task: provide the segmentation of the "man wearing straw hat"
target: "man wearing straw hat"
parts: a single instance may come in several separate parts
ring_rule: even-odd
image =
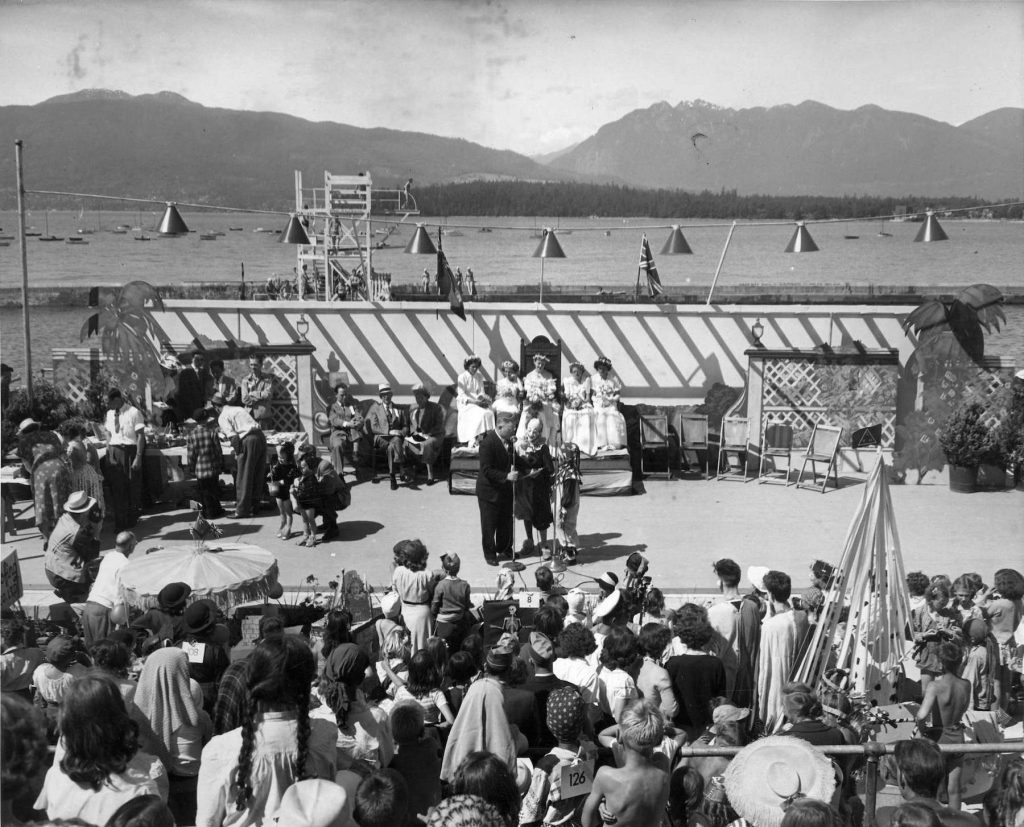
[[[98,502],[81,490],[72,493],[64,504],[64,511],[52,533],[44,559],[44,569],[47,577],[59,596],[69,602],[83,602],[87,599],[93,574],[88,565],[99,556],[100,542],[95,536],[99,527],[98,514],[93,514]]]
[[[404,480],[405,474],[404,464],[405,458],[403,446],[405,437],[409,432],[407,415],[392,403],[393,394],[390,384],[381,382],[378,386],[379,401],[374,403],[367,412],[366,420],[373,436],[374,450],[386,448],[387,454],[391,490],[397,490],[398,486],[396,474],[401,472]]]

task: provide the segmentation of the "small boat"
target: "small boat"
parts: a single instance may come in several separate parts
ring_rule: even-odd
[[[844,235],[844,239],[851,240],[855,240],[860,238],[860,236],[858,235]]]
[[[211,234],[218,237],[226,236],[226,233],[222,231],[215,231]]]
[[[200,240],[205,241],[214,241],[218,239],[218,234],[214,233],[201,233],[200,236]]]
[[[879,231],[878,234],[879,237],[892,237],[893,235],[894,234],[883,231]]]
[[[132,225],[124,224],[120,224],[116,226],[116,230],[121,230],[126,231],[132,229],[138,229],[131,226]]]
[[[28,231],[25,233],[26,237],[39,237],[43,234],[39,231]]]
[[[78,228],[76,232],[80,235],[89,235],[94,234],[95,231],[91,229]]]
[[[84,239],[80,237],[73,236],[66,239],[65,243],[69,245],[78,246],[88,245],[90,243]]]
[[[10,242],[6,241],[0,241],[0,247],[8,247],[10,246]]]
[[[612,234],[610,230],[606,230],[605,229],[604,234],[606,237],[610,237]]]
[[[39,241],[44,242],[53,242],[62,241],[65,239],[62,237],[58,237],[51,235],[39,236]]]
[[[228,227],[229,231],[243,231],[243,227]]]
[[[147,242],[151,240],[151,237],[143,233],[143,234],[134,237],[134,241],[145,241]]]
[[[14,240],[14,236],[12,235],[0,235],[0,240],[4,240],[9,241]]]
[[[127,234],[127,229],[116,228],[116,229],[109,230],[106,232],[113,234],[120,234],[122,235]]]
[[[483,233],[489,233],[493,232],[491,228],[487,227],[481,227],[478,231],[478,232]]]

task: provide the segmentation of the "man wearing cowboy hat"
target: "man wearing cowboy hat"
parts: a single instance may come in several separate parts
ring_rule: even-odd
[[[377,386],[380,399],[371,406],[366,417],[367,426],[373,437],[373,450],[386,449],[388,461],[391,490],[398,490],[396,474],[400,472],[404,480],[406,478],[405,467],[404,439],[409,432],[409,423],[406,413],[393,405],[392,398],[392,389],[388,383],[382,383]]]
[[[237,466],[235,477],[236,497],[236,507],[233,516],[240,518],[251,517],[260,504],[265,483],[267,458],[266,453],[266,438],[259,424],[244,408],[228,404],[221,394],[215,392],[210,403],[218,415],[218,423],[220,430],[228,435],[236,456]]]
[[[63,512],[52,533],[44,558],[44,567],[47,578],[59,596],[71,603],[84,602],[87,598],[94,573],[88,565],[99,556],[100,543],[96,536],[99,526],[96,511],[97,501],[81,490],[72,493],[64,504]]]
[[[445,414],[439,404],[430,400],[430,392],[424,384],[420,383],[412,387],[415,403],[409,410],[410,426],[410,435],[405,441],[404,445],[407,462],[414,469],[418,460],[426,466],[428,479],[426,484],[433,485],[436,481],[434,474],[434,463],[440,458],[445,432]]]

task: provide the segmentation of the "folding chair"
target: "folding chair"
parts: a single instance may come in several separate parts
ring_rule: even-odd
[[[669,461],[669,440],[668,417],[663,415],[640,414],[641,435],[641,472],[645,473],[647,469],[644,466],[647,450],[665,449],[666,478],[671,478],[671,465]]]
[[[749,436],[749,419],[744,417],[724,417],[722,421],[718,461],[716,472],[716,480],[727,479],[748,481],[747,464],[748,440]],[[742,467],[742,474],[735,471],[729,462],[729,452],[736,454],[737,461]],[[722,470],[723,461],[726,469],[724,474]]]
[[[834,477],[836,489],[839,487],[837,464],[839,445],[843,429],[840,427],[828,426],[816,424],[812,433],[810,441],[806,449],[802,465],[796,483],[796,487],[800,487],[805,468],[809,461],[812,465],[813,484],[817,485],[817,472],[816,467],[819,462],[827,465],[821,488],[821,494],[825,491],[830,474]]]
[[[792,455],[793,430],[791,425],[783,423],[773,423],[766,426],[761,444],[758,478],[759,484],[779,481],[776,459],[786,457],[786,471],[785,486],[788,487],[793,468]],[[766,461],[768,457],[772,458],[772,470],[765,472]]]
[[[678,420],[678,432],[680,440],[680,450],[684,457],[687,452],[694,454],[695,463],[699,468],[700,462],[699,451],[705,452],[705,475],[710,476],[709,462],[708,423],[707,415],[681,413]]]

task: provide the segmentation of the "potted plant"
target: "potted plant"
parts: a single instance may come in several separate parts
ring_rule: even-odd
[[[983,459],[991,452],[992,441],[989,430],[982,420],[984,409],[981,404],[974,402],[962,402],[953,412],[939,433],[939,442],[949,466],[949,484],[952,491],[963,493],[973,493],[976,489],[978,468]]]
[[[992,442],[1002,467],[1008,476],[1015,481],[1018,488],[1024,491],[1024,379],[1015,378],[1010,386],[1005,389],[1005,404],[999,424],[992,430]]]

